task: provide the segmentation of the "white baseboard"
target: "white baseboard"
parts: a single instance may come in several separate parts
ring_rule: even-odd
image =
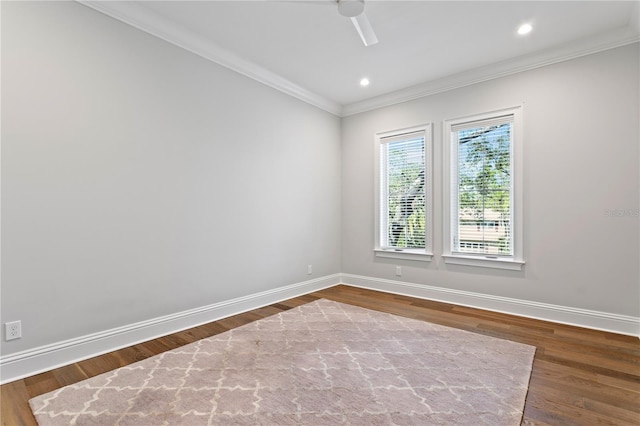
[[[282,287],[271,290],[161,317],[68,340],[8,355],[0,358],[0,383],[3,384],[116,350],[241,313],[336,285],[340,283],[340,273]]]
[[[541,303],[405,282],[348,274],[335,274],[316,279],[290,285],[263,292],[104,331],[0,357],[0,383],[3,384],[146,341],[255,309],[342,283],[346,285],[459,305],[610,332],[640,337],[640,318],[622,315]]]
[[[437,301],[524,317],[587,328],[640,337],[640,318],[616,314],[509,298],[464,291],[398,281],[348,274],[342,273],[341,282],[347,285],[396,294]]]

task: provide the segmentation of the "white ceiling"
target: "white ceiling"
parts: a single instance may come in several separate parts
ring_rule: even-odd
[[[237,1],[180,1],[82,2],[87,5],[338,115],[346,115],[550,63],[634,42],[640,40],[638,27],[639,1],[366,1],[365,12],[377,35],[380,43],[368,47],[364,46],[350,20],[340,15],[335,1]],[[517,27],[524,22],[530,22],[534,28],[528,36],[517,36]],[[372,82],[367,88],[360,87],[359,80],[366,75]]]

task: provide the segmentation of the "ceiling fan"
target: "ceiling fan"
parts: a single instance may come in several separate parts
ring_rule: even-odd
[[[339,13],[343,16],[350,18],[362,40],[365,46],[369,46],[378,43],[377,37],[369,21],[364,12],[364,0],[337,0]]]
[[[288,2],[306,4],[314,4],[325,5],[330,4],[334,5],[337,4],[339,13],[343,16],[349,18],[352,22],[361,38],[365,46],[369,46],[378,43],[378,39],[369,21],[364,12],[365,4],[364,0],[265,0],[270,1]]]

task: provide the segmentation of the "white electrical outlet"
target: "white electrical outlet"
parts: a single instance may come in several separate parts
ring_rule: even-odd
[[[396,266],[396,276],[401,276],[402,274],[402,267],[400,266]]]
[[[21,329],[21,321],[14,321],[5,323],[5,340],[7,341],[22,338]]]
[[[308,265],[307,275],[308,273],[309,275],[312,274],[312,265]]]

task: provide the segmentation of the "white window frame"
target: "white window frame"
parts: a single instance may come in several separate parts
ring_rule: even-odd
[[[432,176],[433,162],[432,125],[430,123],[391,131],[376,133],[375,138],[374,156],[375,184],[375,243],[374,252],[377,257],[423,261],[431,261],[433,256],[433,195]],[[424,132],[425,176],[424,190],[425,194],[425,249],[400,249],[386,248],[382,245],[383,235],[382,227],[385,226],[381,214],[382,195],[381,156],[381,145],[385,138],[395,137],[418,132]]]
[[[446,120],[443,124],[443,186],[443,220],[444,224],[443,237],[443,258],[446,264],[452,264],[512,270],[521,270],[525,263],[523,253],[523,130],[522,115],[523,105],[475,115]],[[465,124],[499,118],[506,116],[513,116],[513,125],[511,149],[511,198],[512,256],[463,253],[453,253],[454,222],[452,214],[457,205],[457,163],[458,149],[457,140],[453,135],[452,128]]]

